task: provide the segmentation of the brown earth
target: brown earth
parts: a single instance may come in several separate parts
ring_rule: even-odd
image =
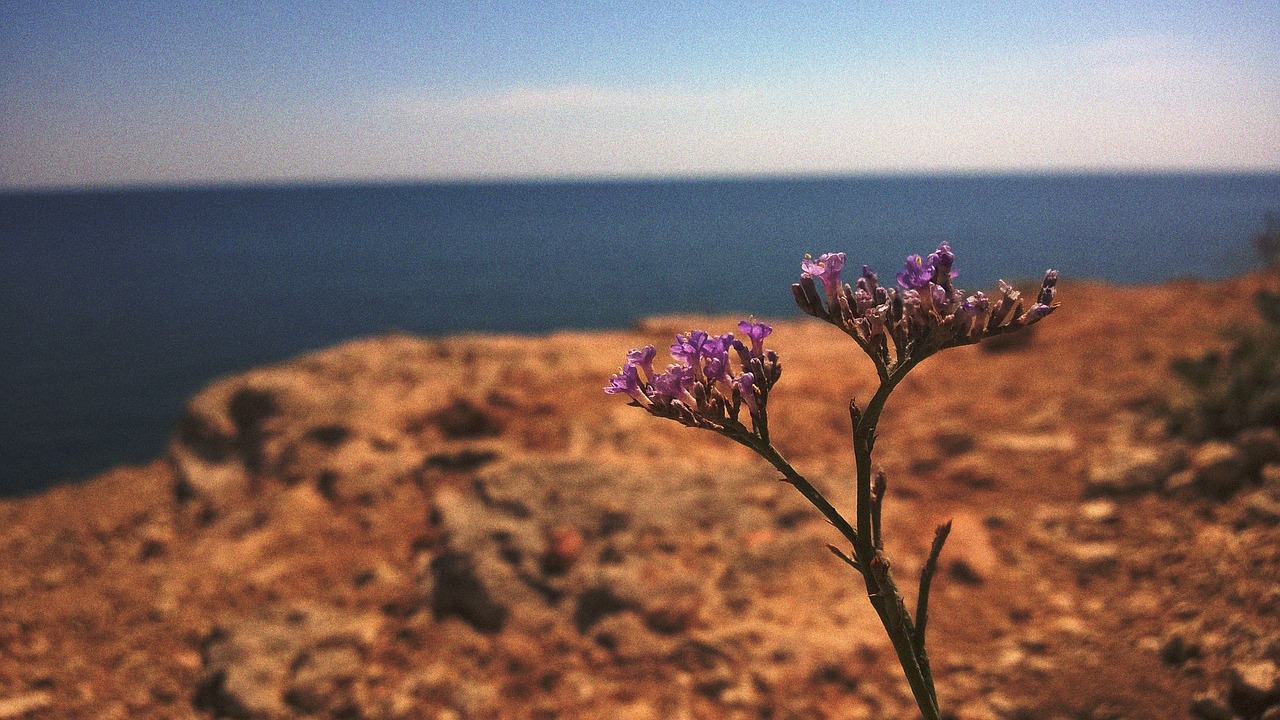
[[[166,458],[0,505],[0,718],[907,718],[917,716],[890,648],[853,572],[824,548],[840,536],[760,459],[720,437],[655,418],[600,390],[626,350],[695,327],[732,331],[737,318],[661,318],[629,331],[429,340],[397,335],[358,341],[216,382],[191,400]],[[881,422],[877,456],[890,478],[884,533],[901,585],[913,587],[936,522],[956,518],[932,600],[930,647],[944,709],[958,719],[1280,718],[1280,685],[1280,467],[1260,460],[1213,486],[1232,447],[1189,448],[1165,437],[1155,412],[1175,386],[1168,360],[1213,346],[1224,322],[1247,318],[1254,277],[1215,284],[1185,281],[1135,290],[1063,281],[1060,311],[1013,346],[950,350],[920,367],[895,394]],[[778,320],[771,341],[785,368],[770,405],[774,443],[841,508],[852,511],[847,400],[870,395],[874,374],[849,340],[816,320]]]

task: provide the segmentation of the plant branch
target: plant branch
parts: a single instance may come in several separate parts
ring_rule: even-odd
[[[927,560],[921,574],[919,590],[917,598],[915,641],[916,646],[923,649],[925,645],[925,638],[929,595],[932,581],[936,571],[938,560],[944,544],[952,528],[952,520],[948,520],[936,528],[935,534]]]
[[[811,483],[796,471],[774,447],[755,438],[750,437],[742,439],[736,438],[743,444],[753,449],[783,474],[785,480],[801,492],[854,547],[858,548],[858,532],[849,523]]]

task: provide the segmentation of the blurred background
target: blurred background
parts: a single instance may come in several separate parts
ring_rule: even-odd
[[[436,335],[469,331],[525,333],[627,325],[649,314],[695,311],[790,316],[789,290],[804,252],[844,251],[890,278],[907,254],[952,242],[965,288],[1040,274],[1051,262],[1067,277],[1143,284],[1181,277],[1220,278],[1245,271],[1256,261],[1249,241],[1280,202],[1280,10],[1275,3],[969,3],[945,9],[932,4],[754,3],[726,7],[611,3],[150,3],[0,3],[0,444],[0,494],[23,493],[159,454],[186,398],[218,376],[351,338],[395,330]]]

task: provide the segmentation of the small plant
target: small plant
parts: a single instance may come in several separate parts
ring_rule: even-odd
[[[1196,440],[1231,439],[1243,430],[1256,427],[1280,427],[1280,293],[1260,289],[1254,296],[1254,304],[1262,322],[1228,328],[1224,333],[1228,346],[1225,351],[1213,350],[1195,358],[1184,357],[1172,360],[1171,367],[1190,392],[1172,407],[1170,414],[1170,431]],[[1253,238],[1256,250],[1273,271],[1280,272],[1280,218],[1270,214],[1265,218],[1264,229]]]
[[[773,328],[752,319],[738,323],[745,341],[730,334],[714,335],[698,330],[678,335],[670,350],[675,362],[659,374],[653,366],[657,353],[653,346],[632,350],[604,392],[629,395],[635,406],[690,427],[710,429],[753,450],[771,464],[841,533],[851,548],[827,547],[863,577],[869,598],[891,640],[922,715],[929,720],[939,720],[940,711],[926,648],[926,627],[930,587],[941,551],[951,528],[950,521],[938,526],[920,579],[914,616],[908,609],[893,577],[881,534],[881,518],[887,486],[885,474],[872,463],[877,424],[888,397],[909,372],[927,358],[944,349],[977,343],[984,338],[1015,332],[1048,316],[1055,308],[1057,271],[1048,270],[1035,302],[1027,309],[1018,291],[1002,281],[995,299],[978,292],[967,297],[952,283],[954,254],[945,242],[927,257],[912,254],[897,277],[897,287],[884,287],[866,265],[853,288],[840,280],[846,254],[832,253],[802,260],[800,281],[791,287],[797,304],[805,312],[844,331],[873,362],[880,384],[866,404],[849,403],[856,466],[857,516],[852,524],[771,445],[767,411],[770,392],[782,375],[778,354],[763,345]]]

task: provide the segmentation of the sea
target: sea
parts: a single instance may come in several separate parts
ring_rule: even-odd
[[[1252,242],[1269,213],[1280,213],[1280,173],[1253,174],[985,175],[195,187],[0,192],[0,497],[24,494],[160,455],[186,399],[215,378],[354,338],[395,331],[431,336],[476,332],[539,334],[559,329],[616,328],[653,314],[732,312],[770,318],[798,317],[789,291],[804,253],[844,251],[855,269],[865,262],[891,280],[909,253],[927,253],[944,240],[955,250],[962,288],[986,289],[998,279],[1033,278],[1051,267],[1061,270],[1063,284],[1086,278],[1129,284],[1156,283],[1174,278],[1224,278],[1258,265]]]

